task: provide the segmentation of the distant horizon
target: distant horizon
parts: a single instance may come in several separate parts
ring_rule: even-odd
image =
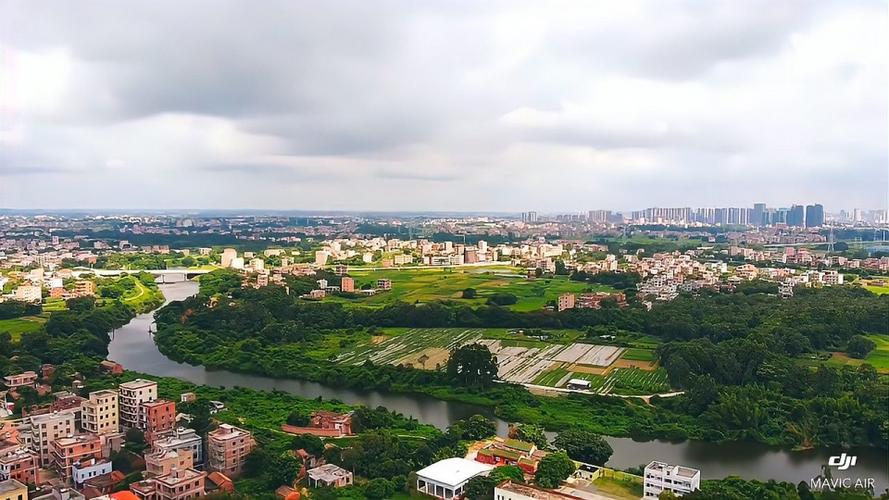
[[[224,215],[230,216],[245,215],[276,215],[321,217],[329,215],[397,215],[420,216],[426,215],[435,216],[449,215],[462,216],[519,216],[523,213],[534,212],[542,216],[575,214],[584,215],[590,211],[605,210],[614,213],[626,214],[651,208],[689,208],[693,209],[718,208],[752,208],[753,204],[745,206],[702,206],[686,205],[664,206],[648,206],[628,209],[594,208],[579,210],[536,210],[532,208],[523,210],[416,210],[400,209],[396,210],[338,209],[307,209],[295,208],[287,209],[265,208],[81,208],[18,208],[0,207],[0,215],[55,215],[73,214],[98,215]],[[866,212],[887,210],[883,208],[849,207],[833,209],[822,203],[825,213],[838,215],[841,211],[850,212],[857,209]],[[794,205],[808,206],[818,204],[817,202],[780,205],[766,205],[768,209],[789,208]]]

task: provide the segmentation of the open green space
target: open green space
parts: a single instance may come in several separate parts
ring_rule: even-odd
[[[356,305],[380,307],[398,302],[421,303],[445,300],[452,300],[474,306],[484,305],[494,293],[507,293],[517,296],[517,302],[506,307],[518,311],[540,310],[563,293],[581,293],[587,291],[614,291],[611,287],[569,280],[567,276],[528,279],[522,269],[504,266],[473,268],[452,268],[430,269],[405,267],[382,270],[350,270],[349,275],[355,279],[356,287],[367,284],[375,287],[377,279],[391,279],[393,289],[372,296],[353,299],[332,297],[327,300]],[[475,298],[462,298],[464,289],[475,289]]]
[[[36,316],[26,316],[22,317],[0,320],[0,332],[9,332],[12,336],[13,340],[17,341],[21,338],[22,334],[29,333],[38,330],[46,321],[46,317]]]
[[[593,484],[598,492],[607,495],[612,498],[629,499],[640,499],[643,495],[643,484],[640,476],[632,476],[628,474],[621,474],[621,477],[599,477],[594,480]]]
[[[889,335],[878,334],[866,335],[870,340],[874,341],[876,345],[875,349],[868,354],[864,361],[875,367],[878,371],[885,372],[889,372]]]
[[[650,349],[629,348],[624,351],[621,359],[640,361],[654,361],[656,358],[654,351]]]

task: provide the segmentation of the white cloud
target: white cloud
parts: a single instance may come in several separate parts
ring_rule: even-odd
[[[59,207],[241,207],[353,209],[575,210],[673,205],[823,202],[830,208],[884,206],[887,186],[887,58],[887,11],[879,1],[764,2],[698,1],[671,3],[637,0],[622,2],[512,2],[448,4],[403,1],[322,3],[214,1],[168,4],[96,1],[84,4],[11,2],[0,5],[0,65],[0,206],[42,207],[49,198]]]

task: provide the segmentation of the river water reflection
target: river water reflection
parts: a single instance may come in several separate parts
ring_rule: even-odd
[[[806,481],[817,475],[830,456],[844,451],[858,456],[857,466],[844,473],[834,472],[834,477],[874,478],[877,494],[889,487],[889,456],[886,452],[869,448],[847,450],[825,449],[794,452],[749,442],[721,444],[693,441],[675,443],[663,441],[638,442],[628,438],[607,438],[614,450],[609,466],[623,468],[644,464],[654,459],[701,469],[703,478],[720,478],[735,474],[744,478],[770,479],[793,482]],[[337,399],[349,404],[363,404],[371,407],[382,406],[443,429],[454,421],[479,413],[493,418],[491,409],[455,402],[446,402],[422,395],[361,391],[332,387],[313,382],[273,378],[225,371],[210,371],[202,367],[178,363],[167,358],[158,351],[148,330],[153,320],[152,314],[142,314],[114,332],[108,358],[122,363],[125,368],[158,376],[175,377],[199,384],[228,387],[244,387],[262,390],[279,390],[307,398]],[[197,292],[197,284],[193,282],[160,285],[168,301],[183,299]],[[507,423],[497,418],[499,432],[505,435]]]

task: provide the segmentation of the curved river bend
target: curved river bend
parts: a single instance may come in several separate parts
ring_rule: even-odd
[[[772,479],[797,483],[818,475],[830,456],[844,451],[858,456],[857,465],[848,471],[833,473],[834,477],[874,478],[877,494],[889,487],[889,456],[883,451],[870,448],[843,450],[820,449],[795,452],[751,442],[715,443],[695,441],[673,442],[661,441],[637,442],[627,438],[607,438],[614,450],[609,466],[623,469],[657,460],[699,468],[704,479],[722,478],[731,475],[763,480]],[[454,421],[479,413],[493,418],[492,409],[455,402],[442,401],[423,395],[360,391],[328,386],[319,383],[236,373],[224,370],[210,371],[203,367],[177,363],[159,352],[148,330],[153,321],[152,313],[137,316],[126,325],[115,331],[109,349],[109,358],[121,363],[127,369],[154,375],[180,378],[197,384],[285,391],[306,398],[336,399],[349,404],[363,404],[371,407],[382,406],[444,429]],[[181,300],[197,292],[197,284],[192,282],[159,285],[168,301]],[[499,433],[505,434],[507,423],[497,418]]]

